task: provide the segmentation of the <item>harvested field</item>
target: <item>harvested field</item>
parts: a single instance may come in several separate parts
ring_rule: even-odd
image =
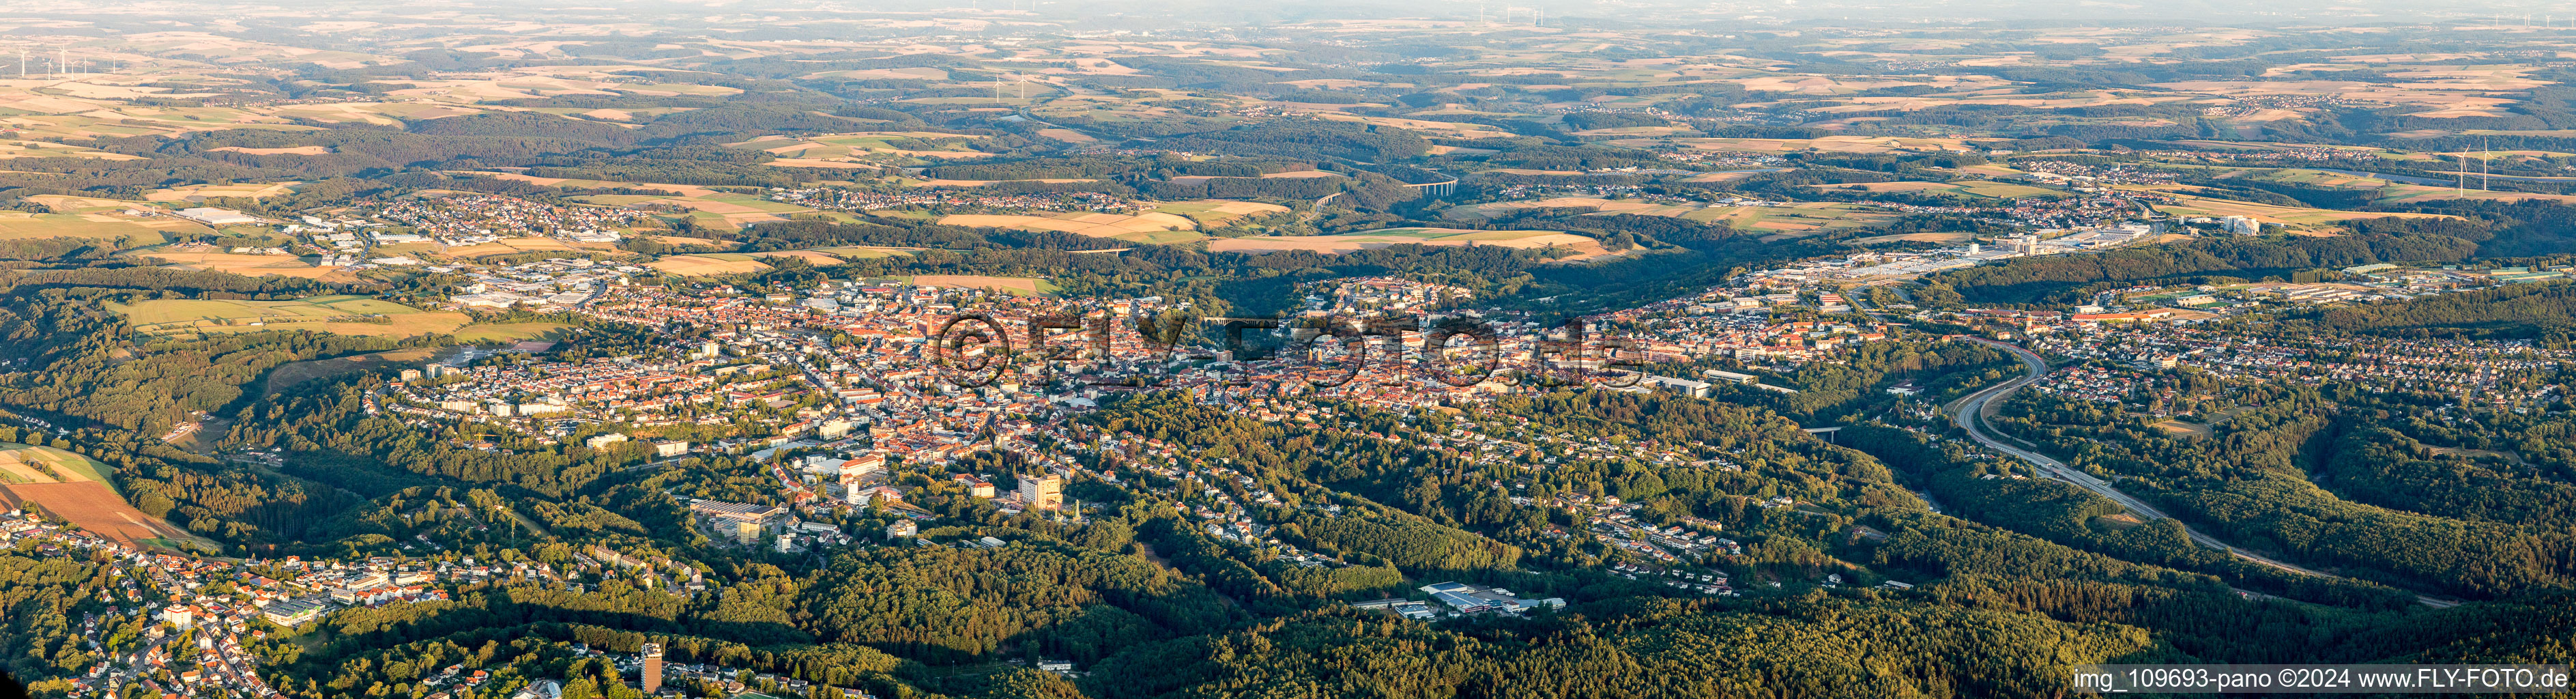
[[[606,252],[615,250],[614,244],[606,243],[593,244],[568,242],[554,238],[540,237],[506,238],[492,242],[449,248],[443,252],[448,255],[463,257],[477,257],[535,252],[592,250]]]
[[[1275,214],[1290,211],[1287,207],[1259,202],[1224,200],[1197,200],[1184,202],[1158,204],[1154,212],[1186,217],[1202,226],[1224,226],[1246,217]]]
[[[79,454],[50,447],[0,442],[0,483],[63,483],[92,482],[109,483],[108,467]]]
[[[729,247],[736,244],[722,242],[707,238],[664,235],[647,235],[642,237],[670,245],[697,246],[715,248]]]
[[[157,202],[200,202],[210,198],[247,198],[254,199],[291,194],[299,182],[213,185],[193,185],[152,191],[145,194],[145,200]]]
[[[0,240],[33,240],[67,238],[84,240],[127,248],[157,245],[167,241],[162,230],[186,230],[201,233],[205,228],[174,219],[167,219],[173,223],[157,226],[144,220],[129,219],[109,214],[91,213],[30,214],[12,211],[0,211]]]
[[[1496,245],[1515,248],[1533,249],[1553,247],[1574,252],[1564,260],[1584,260],[1612,254],[1592,238],[1555,231],[1488,231],[1436,228],[1396,228],[1348,234],[1324,236],[1273,236],[1219,239],[1209,242],[1209,250],[1259,253],[1289,250],[1303,250],[1327,253],[1340,253],[1405,244],[1440,245]]]
[[[215,549],[212,543],[134,508],[101,482],[77,482],[73,483],[15,484],[0,486],[0,500],[14,508],[37,508],[61,518],[86,531],[111,540],[133,544],[146,544],[161,541],[186,542]]]
[[[71,214],[115,212],[130,208],[150,210],[157,207],[145,206],[138,206],[136,202],[106,198],[63,195],[35,195],[24,198],[28,201],[43,205],[54,213]]]
[[[845,264],[846,260],[828,253],[810,250],[792,250],[790,251],[781,251],[750,253],[751,256],[761,258],[789,258],[802,259],[814,266],[828,266]]]
[[[1094,138],[1069,129],[1059,128],[1047,128],[1037,132],[1040,136],[1067,143],[1080,144],[1097,142]]]
[[[937,223],[948,225],[1068,232],[1091,237],[1112,238],[1143,241],[1155,237],[1149,234],[1168,232],[1195,231],[1196,223],[1188,218],[1171,213],[1151,212],[1137,215],[1091,212],[1076,212],[1049,216],[962,214],[943,217]],[[1184,239],[1196,239],[1198,235],[1192,234]]]
[[[731,260],[709,255],[675,255],[649,263],[645,266],[668,273],[681,276],[716,276],[767,271],[772,266],[751,259]]]

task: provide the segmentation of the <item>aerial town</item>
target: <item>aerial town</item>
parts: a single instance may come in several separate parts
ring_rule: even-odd
[[[0,9],[0,639],[0,699],[913,699],[2054,697],[2243,690],[2306,670],[2332,692],[2410,694],[2430,672],[2479,695],[2564,692],[2576,614],[2576,90],[2576,18],[2507,4],[2292,0],[2254,5],[1785,3],[833,3],[775,0],[682,5],[57,0]]]

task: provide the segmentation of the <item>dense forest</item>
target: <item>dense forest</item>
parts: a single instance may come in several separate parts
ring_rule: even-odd
[[[2176,515],[2255,549],[2337,567],[2358,578],[2487,599],[2569,587],[2576,572],[2576,544],[2549,519],[2489,519],[2500,506],[2541,514],[2565,496],[2539,483],[2498,488],[2521,479],[2429,479],[2409,462],[2406,442],[2380,442],[2348,404],[2362,399],[2349,386],[2265,387],[2252,408],[2237,412],[2207,440],[2170,434],[2113,415],[2096,405],[2056,399],[2026,399],[2007,406],[2001,425],[2091,471],[2127,476],[2133,493],[2176,510]],[[2391,486],[2417,490],[2404,500],[2384,496]]]
[[[1934,281],[1954,289],[1969,301],[1984,303],[2084,303],[2094,292],[2140,284],[2157,285],[2203,283],[2221,279],[2257,279],[2317,268],[2335,268],[2380,262],[2453,262],[2470,258],[2492,234],[2492,224],[2469,220],[2382,218],[2351,221],[2354,234],[2330,237],[2224,238],[2082,255],[2059,255],[2013,259],[2002,263],[1935,274]]]

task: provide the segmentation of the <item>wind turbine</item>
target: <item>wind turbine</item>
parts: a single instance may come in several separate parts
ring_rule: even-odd
[[[2455,194],[2459,197],[2465,198],[2465,177],[2466,173],[2465,156],[2465,152],[2458,153],[2458,164],[2457,181]]]

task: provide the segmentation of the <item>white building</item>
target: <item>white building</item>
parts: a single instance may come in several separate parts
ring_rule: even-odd
[[[195,207],[179,210],[173,214],[178,217],[210,226],[216,226],[261,223],[260,219],[235,210],[207,207]]]

